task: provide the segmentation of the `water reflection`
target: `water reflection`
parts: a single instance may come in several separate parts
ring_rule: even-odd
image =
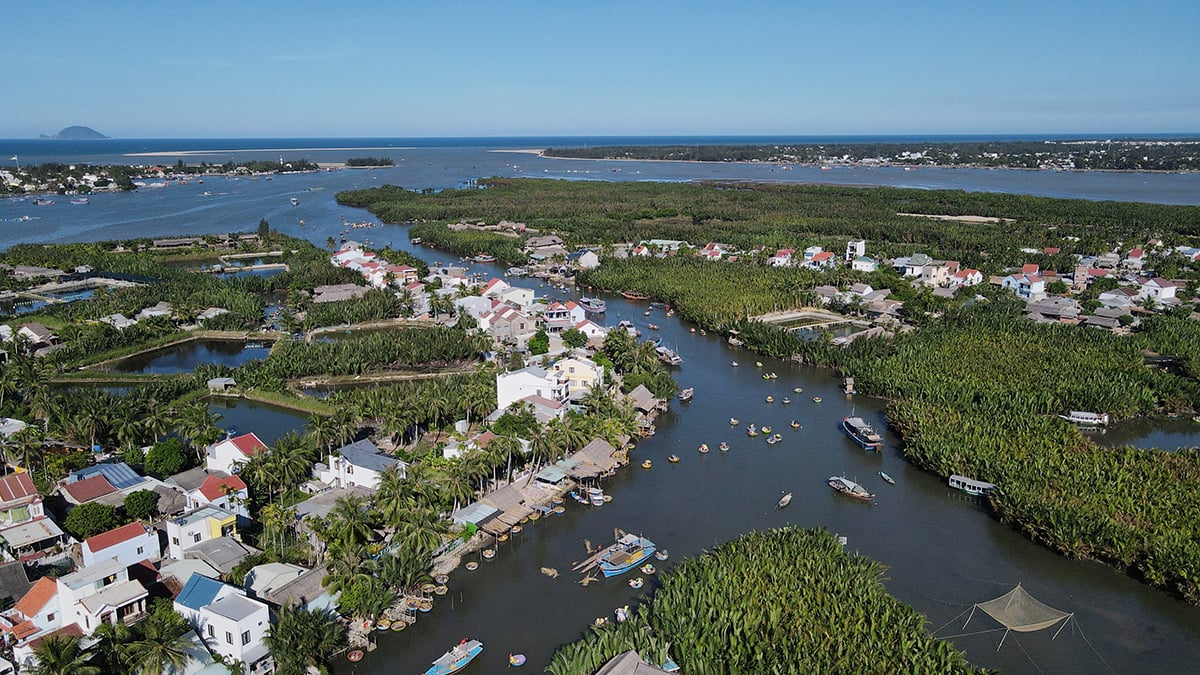
[[[265,359],[269,354],[271,346],[260,343],[245,343],[238,341],[206,340],[194,340],[128,358],[111,367],[117,372],[163,374],[191,373],[200,364],[213,364],[231,367],[239,367],[253,360]]]

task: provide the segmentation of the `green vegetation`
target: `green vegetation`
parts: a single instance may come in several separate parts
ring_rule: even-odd
[[[330,672],[329,661],[347,645],[347,629],[331,609],[311,611],[284,606],[279,612],[266,637],[265,642],[275,662],[275,672],[279,675],[307,675],[313,668],[322,673]]]
[[[877,673],[916,672],[961,673],[973,671],[960,652],[926,634],[923,616],[889,596],[880,582],[884,567],[863,556],[846,554],[827,531],[779,529],[766,532],[752,532],[696,558],[688,559],[661,576],[662,586],[624,623],[592,628],[583,639],[558,649],[547,671],[559,675],[596,672],[607,660],[631,648],[655,666],[664,663],[669,654],[686,673],[750,673],[777,674],[832,672]]]
[[[81,540],[115,528],[121,525],[122,521],[119,510],[115,507],[97,502],[90,502],[78,506],[71,510],[63,524],[65,529],[73,535]]]
[[[975,166],[1021,168],[1071,168],[1075,169],[1184,171],[1200,169],[1200,140],[1193,139],[1164,143],[1152,139],[1085,141],[1064,140],[1057,141],[1032,141],[864,143],[805,144],[787,145],[604,146],[548,149],[543,153],[551,157],[608,159],[639,159],[724,162],[744,162],[755,161],[806,164],[826,163],[876,165],[886,164],[912,166]]]
[[[390,157],[371,157],[364,157],[348,158],[346,161],[346,166],[351,167],[371,167],[394,166],[395,162]]]
[[[138,490],[128,495],[124,501],[124,509],[128,517],[137,520],[151,521],[158,516],[158,502],[161,496],[152,490]]]
[[[193,642],[183,637],[191,628],[183,617],[175,612],[170,599],[155,598],[147,619],[133,625],[102,622],[91,636],[94,640],[85,650],[79,638],[73,636],[53,635],[44,639],[35,651],[38,665],[34,672],[40,675],[122,675],[132,672],[141,675],[159,675],[182,670],[190,659],[189,652]]]

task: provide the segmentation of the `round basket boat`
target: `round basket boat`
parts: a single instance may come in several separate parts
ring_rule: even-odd
[[[664,561],[668,559],[669,555],[667,550],[660,550],[655,553],[655,558],[660,561]]]
[[[416,610],[420,603],[420,599],[413,597],[409,597],[404,600],[403,607],[407,610]]]
[[[523,528],[519,525],[515,525],[510,529],[511,534],[516,535],[521,533],[522,529]]]
[[[433,606],[433,602],[430,600],[422,600],[417,608],[421,612],[428,612],[432,610]]]
[[[505,534],[501,534],[497,536],[497,541],[502,543],[508,540],[509,539],[509,535]]]
[[[444,585],[440,585],[435,588],[433,592],[437,595],[441,596],[445,595],[448,591],[448,587]]]
[[[383,618],[376,622],[375,629],[381,631],[385,631],[391,628],[392,622],[390,619]]]
[[[639,570],[643,573],[649,575],[655,574],[656,570],[653,564],[649,563],[645,563]]]
[[[651,469],[652,467],[652,461],[648,459],[647,459],[642,462],[642,468],[645,469]]]
[[[602,500],[606,503],[611,503],[613,499],[612,495],[604,494]]]
[[[535,521],[539,520],[541,516],[540,512],[534,511],[533,513],[529,515],[529,520],[531,521]]]
[[[526,662],[526,656],[523,654],[509,654],[509,663],[510,667],[519,667],[523,666]]]
[[[449,577],[445,574],[439,574],[434,577],[434,581],[439,585],[443,585],[447,583]]]
[[[565,513],[566,511],[565,507],[560,505],[556,505],[553,509],[554,513],[560,515]]]
[[[673,463],[677,463],[680,461],[680,457],[677,455],[671,454],[673,455],[668,456],[668,462]]]
[[[469,561],[464,566],[466,570],[471,571],[478,569],[479,563],[475,561]]]
[[[420,586],[421,592],[425,594],[431,593],[436,588],[436,584],[432,583],[425,583]]]
[[[554,497],[552,500],[552,504],[557,505],[561,505],[565,502],[564,501],[562,497],[558,496],[559,497]]]
[[[490,560],[494,559],[496,555],[496,551],[493,549],[485,549],[482,553],[483,558],[486,560]]]
[[[392,623],[391,628],[392,632],[398,632],[403,630],[408,626],[407,621],[399,620]]]
[[[355,663],[359,662],[364,658],[364,654],[363,650],[356,649],[351,651],[347,654],[347,658],[350,662]]]

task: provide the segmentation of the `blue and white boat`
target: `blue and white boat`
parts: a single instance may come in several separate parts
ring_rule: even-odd
[[[441,657],[434,661],[432,666],[426,670],[424,675],[447,675],[461,670],[483,651],[483,645],[479,640],[465,639],[457,645],[453,647]]]
[[[656,550],[656,545],[650,540],[640,536],[631,534],[625,534],[615,543],[603,551],[599,563],[599,567],[605,577],[617,576],[637,567],[649,560]]]
[[[863,418],[846,416],[841,423],[841,429],[859,445],[866,450],[879,450],[883,445],[883,438]]]
[[[578,303],[586,312],[597,314],[602,314],[606,312],[606,303],[601,299],[597,298],[581,297]]]

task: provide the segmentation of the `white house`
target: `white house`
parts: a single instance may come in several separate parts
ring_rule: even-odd
[[[170,557],[179,560],[183,559],[185,550],[197,544],[234,533],[237,521],[237,515],[214,506],[207,506],[164,521],[168,538],[168,552]]]
[[[545,369],[531,366],[518,370],[497,375],[497,385],[498,409],[503,410],[507,408],[513,403],[528,396],[537,396],[563,404],[569,399],[569,381],[565,378],[550,374]]]
[[[497,294],[496,299],[510,304],[523,309],[527,309],[532,306],[535,300],[535,294],[532,289],[510,286]]]
[[[608,330],[590,320],[585,320],[577,324],[574,328],[582,332],[590,340],[603,340],[607,335]]]
[[[196,627],[199,635],[209,649],[230,661],[239,661],[245,664],[246,673],[270,673],[273,667],[264,639],[270,627],[269,609],[266,604],[249,598],[239,589],[197,574],[192,577],[174,601],[175,610]]]
[[[151,528],[147,528],[140,523],[135,522],[93,536],[85,540],[82,545],[82,558],[84,566],[90,566],[107,559],[115,559],[127,567],[146,560],[157,560],[160,556],[158,532]]]
[[[244,481],[237,475],[222,477],[210,474],[199,487],[187,493],[187,509],[192,510],[210,505],[235,514],[244,518],[249,518],[249,512],[247,506],[249,499],[248,487]]]
[[[851,261],[851,268],[856,271],[871,272],[876,271],[878,266],[876,261],[872,258],[865,256],[859,256]]]
[[[16,602],[11,610],[3,613],[2,619],[8,632],[17,640],[24,641],[62,627],[62,614],[59,603],[57,581],[51,577],[43,577],[33,584],[25,594]]]
[[[778,249],[775,255],[768,259],[768,264],[775,267],[790,267],[793,263],[794,249],[790,248]]]
[[[402,478],[406,474],[407,464],[399,459],[385,454],[369,440],[363,439],[331,451],[325,466],[318,465],[318,480],[335,487],[347,487],[358,486],[374,490],[378,488],[382,472],[392,466],[398,466]]]
[[[1172,304],[1177,303],[1176,292],[1179,285],[1172,281],[1155,277],[1157,278],[1143,278],[1138,280],[1139,287],[1138,300],[1150,299],[1157,304]]]
[[[1003,288],[1013,291],[1023,298],[1030,299],[1039,299],[1045,296],[1045,282],[1043,278],[1037,275],[1017,274],[1013,274],[1004,278],[1001,284]]]
[[[950,284],[956,286],[973,286],[983,283],[983,277],[981,271],[971,268],[966,269],[961,269],[951,277]]]
[[[257,453],[267,450],[267,445],[252,432],[216,442],[206,448],[206,467],[208,471],[219,471],[225,473],[234,473],[237,467],[246,462]]]
[[[598,255],[592,250],[585,249],[571,253],[566,256],[566,261],[573,264],[581,269],[594,269],[599,266],[600,262]]]
[[[114,558],[109,558],[57,579],[59,605],[63,614],[62,625],[76,623],[85,634],[90,634],[102,623],[133,623],[146,614],[148,593],[139,581],[130,578],[126,566]]]
[[[583,397],[596,386],[604,384],[604,368],[593,361],[584,357],[572,355],[558,360],[548,370],[549,374],[568,381],[568,396],[574,400]]]
[[[850,240],[847,244],[844,260],[847,262],[851,262],[861,257],[864,257],[866,252],[866,240]]]
[[[829,251],[817,251],[810,259],[807,255],[806,249],[806,257],[805,266],[815,268],[830,268],[836,266],[837,260],[834,253]]]

